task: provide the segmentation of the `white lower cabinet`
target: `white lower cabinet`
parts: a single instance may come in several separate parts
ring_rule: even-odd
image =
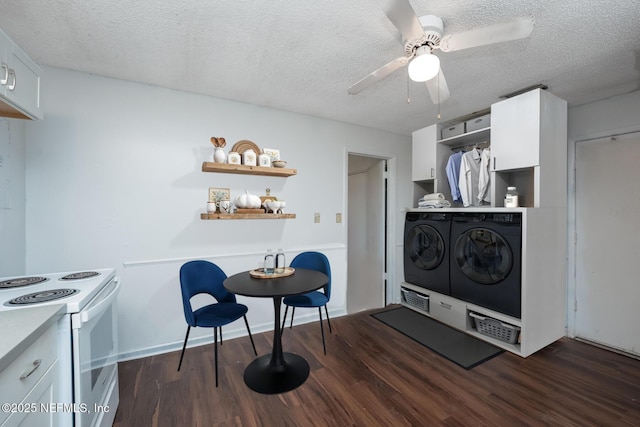
[[[527,349],[522,347],[521,339],[519,334],[516,342],[512,343],[478,332],[472,313],[502,323],[508,328],[516,330],[520,333],[522,324],[521,320],[506,316],[481,307],[476,306],[448,296],[405,282],[401,284],[403,294],[419,294],[424,299],[428,299],[428,306],[418,306],[409,298],[403,298],[401,304],[409,308],[454,328],[504,349],[525,357]]]
[[[3,405],[3,409],[0,413],[0,427],[15,426],[28,427],[59,426],[62,409],[57,408],[58,398],[57,386],[58,382],[59,368],[57,337],[57,326],[54,324],[0,373],[0,401]]]
[[[566,210],[547,208],[514,208],[509,211],[522,213],[521,290],[521,318],[516,318],[406,282],[401,283],[402,305],[513,353],[526,357],[565,336],[567,306],[566,297]],[[478,330],[477,320],[471,313],[486,319],[490,327],[496,329],[494,334],[488,335]],[[443,212],[470,211],[466,209],[442,209]],[[514,342],[506,339],[510,332],[514,332]]]
[[[465,330],[466,324],[466,304],[463,302],[453,298],[433,292],[430,296],[430,307],[429,312],[430,316],[448,325],[461,330]]]

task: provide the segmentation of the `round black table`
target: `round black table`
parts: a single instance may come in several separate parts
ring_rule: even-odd
[[[274,308],[274,332],[273,347],[271,355],[260,356],[248,365],[244,373],[244,380],[248,387],[257,392],[265,394],[272,394],[281,393],[292,390],[303,384],[308,377],[310,368],[307,361],[301,356],[290,353],[284,353],[282,349],[280,320],[282,300],[284,296],[306,293],[323,287],[328,281],[328,276],[323,273],[313,270],[296,268],[294,274],[285,277],[262,279],[251,277],[248,271],[228,277],[223,283],[224,287],[231,292],[240,295],[252,297],[266,297],[273,298]]]

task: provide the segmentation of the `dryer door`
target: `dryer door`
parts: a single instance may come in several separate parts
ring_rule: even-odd
[[[502,236],[491,230],[485,228],[477,227],[463,232],[457,239],[453,248],[453,260],[460,270],[467,278],[480,285],[494,285],[508,277],[514,265],[514,254],[508,243]]]
[[[432,270],[439,266],[445,257],[445,243],[443,238],[435,228],[427,225],[417,225],[409,231],[406,237],[405,244],[406,255],[416,268],[423,270]]]

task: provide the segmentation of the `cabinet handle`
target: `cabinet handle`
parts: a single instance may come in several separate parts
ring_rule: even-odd
[[[434,168],[431,168],[431,178],[435,177],[434,176],[434,172],[435,172]]]
[[[493,157],[493,169],[496,170],[496,157]]]
[[[28,372],[23,373],[20,377],[20,380],[24,380],[34,373],[40,366],[42,362],[42,359],[37,359],[33,361],[33,368]]]
[[[8,81],[9,69],[8,65],[4,62],[0,64],[0,66],[3,70],[3,75],[4,76],[0,77],[0,84],[2,85],[6,85]]]
[[[451,309],[452,307],[451,305],[446,303],[442,301],[440,301],[440,306],[446,309]]]
[[[16,77],[15,70],[11,69],[9,69],[8,74],[9,76],[13,76],[13,82],[11,83],[7,86],[8,90],[13,91],[15,89],[17,81],[16,82]]]

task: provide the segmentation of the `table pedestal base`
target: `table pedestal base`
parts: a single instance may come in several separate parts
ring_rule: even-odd
[[[258,393],[269,394],[274,394],[286,392],[294,389],[301,385],[305,382],[309,375],[310,370],[308,362],[302,357],[291,353],[283,353],[284,363],[276,365],[272,363],[272,355],[270,354],[257,358],[246,367],[244,374],[244,379],[247,386]]]

